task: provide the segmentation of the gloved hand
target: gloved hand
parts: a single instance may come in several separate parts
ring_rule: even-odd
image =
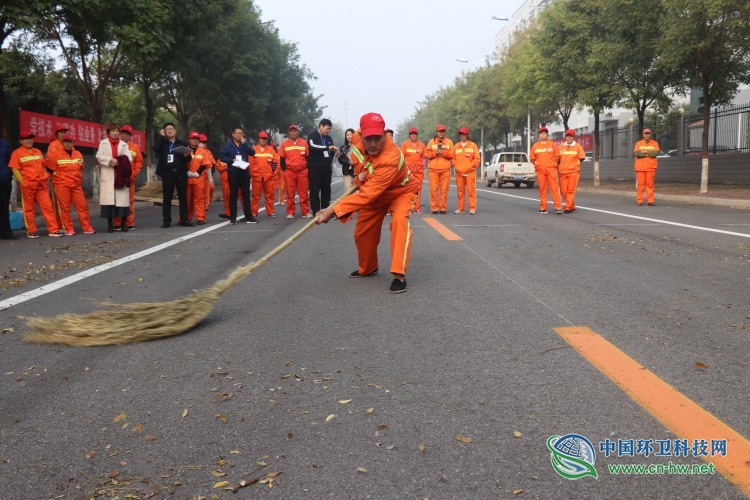
[[[213,176],[209,176],[209,184],[212,186],[214,186],[214,181]]]
[[[188,177],[191,178],[198,178],[199,176],[200,175],[196,172],[188,171],[187,174]]]

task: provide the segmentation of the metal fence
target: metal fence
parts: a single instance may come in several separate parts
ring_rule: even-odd
[[[716,108],[712,110],[709,128],[709,154],[750,152],[750,103],[745,105]],[[702,115],[684,116],[678,115],[660,122],[645,122],[645,128],[650,128],[662,151],[673,156],[700,155],[702,151],[702,136],[704,125]],[[601,158],[622,158],[631,156],[634,143],[641,138],[635,123],[628,127],[604,130],[600,132]]]

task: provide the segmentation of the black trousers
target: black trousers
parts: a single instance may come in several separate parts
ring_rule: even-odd
[[[330,204],[331,194],[332,166],[310,166],[308,169],[308,176],[310,196],[310,205],[312,214],[315,214],[323,208],[327,208]]]
[[[241,174],[228,175],[228,179],[230,195],[229,203],[230,215],[230,221],[236,221],[237,211],[238,191],[241,193],[245,219],[249,220],[252,215],[250,201],[250,185],[251,177],[248,171]]]
[[[10,224],[9,215],[9,205],[12,186],[12,179],[5,182],[0,182],[0,236],[5,237],[9,237],[13,235]]]
[[[171,170],[162,171],[163,203],[162,207],[163,211],[163,223],[171,223],[171,203],[176,189],[179,202],[179,220],[182,222],[188,222],[187,187],[187,176],[180,176],[178,172]]]

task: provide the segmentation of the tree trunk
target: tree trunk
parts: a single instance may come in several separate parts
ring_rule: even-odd
[[[711,114],[711,101],[710,88],[707,84],[703,84],[703,97],[704,111],[702,137],[702,151],[701,172],[700,193],[707,193],[708,189],[708,179],[709,161],[708,156],[709,138]]]
[[[8,110],[7,97],[4,91],[3,87],[3,83],[0,79],[0,137],[11,139],[10,116]],[[12,140],[8,142],[12,144]]]
[[[145,142],[143,155],[145,160],[147,171],[147,182],[151,182],[155,181],[155,176],[152,165],[152,160],[153,126],[155,113],[153,99],[150,93],[150,88],[151,84],[150,80],[145,80],[141,83],[144,99],[144,104],[146,113],[145,128]]]
[[[594,186],[600,186],[600,139],[599,135],[600,119],[600,112],[597,108],[594,112],[594,131],[593,135],[594,147],[593,155],[594,165]]]

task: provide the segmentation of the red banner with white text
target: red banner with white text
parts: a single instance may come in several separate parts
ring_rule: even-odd
[[[581,145],[585,152],[593,152],[593,134],[587,134],[585,135],[577,136],[574,140]],[[566,141],[565,139],[553,139],[553,143],[554,141],[558,147],[562,146]]]
[[[106,125],[89,122],[62,117],[31,112],[20,110],[20,130],[28,130],[35,135],[34,142],[47,144],[55,139],[55,129],[59,126],[66,126],[75,142],[76,147],[98,148],[100,142],[106,135]],[[142,151],[145,147],[145,131],[135,130],[131,140],[139,146]]]

